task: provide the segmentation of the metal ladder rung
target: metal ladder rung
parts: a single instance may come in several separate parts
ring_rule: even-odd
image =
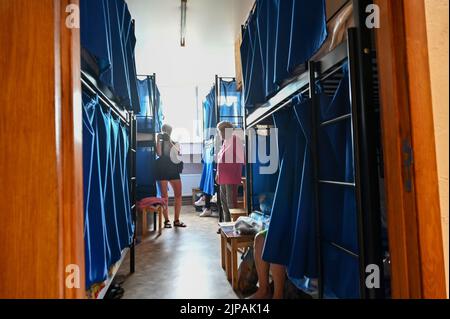
[[[348,249],[347,249],[336,243],[331,241],[325,240],[324,241],[324,242],[345,253],[359,259],[360,256],[357,254]]]
[[[336,185],[350,187],[356,187],[356,184],[354,183],[343,182],[335,181],[319,180],[319,183],[323,184]]]
[[[351,119],[352,118],[352,114],[348,114],[341,116],[324,122],[320,124],[322,127],[337,123],[338,122],[343,121],[347,119]]]

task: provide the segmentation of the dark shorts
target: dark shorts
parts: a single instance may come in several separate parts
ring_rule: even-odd
[[[181,180],[180,176],[178,164],[173,163],[171,159],[168,157],[161,157],[156,160],[155,165],[155,176],[157,181],[164,181]]]

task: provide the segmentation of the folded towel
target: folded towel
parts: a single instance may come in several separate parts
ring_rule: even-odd
[[[149,197],[151,198],[147,198],[143,199],[137,203],[137,205],[138,209],[142,210],[150,208],[156,209],[158,206],[162,206],[165,210],[166,208],[167,210],[168,204],[165,199],[153,197]]]

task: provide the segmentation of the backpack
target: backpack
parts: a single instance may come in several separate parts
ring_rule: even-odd
[[[257,290],[258,277],[255,263],[254,258],[253,248],[251,248],[242,256],[242,261],[239,267],[238,272],[238,290],[244,295],[249,295],[255,293]]]

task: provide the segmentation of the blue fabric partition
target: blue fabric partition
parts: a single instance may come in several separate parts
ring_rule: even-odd
[[[152,77],[149,77],[142,80],[137,79],[137,85],[139,96],[139,110],[136,115],[138,123],[138,132],[143,133],[147,133],[160,132],[163,124],[164,118],[162,104],[159,90],[154,82],[156,80]],[[155,105],[156,117],[156,125],[153,129],[153,105]],[[156,88],[156,92],[153,92],[154,88]]]
[[[307,62],[320,48],[326,39],[327,35],[325,0],[258,0],[254,13],[250,16],[246,27],[243,31],[241,49],[241,55],[244,83],[244,105],[248,108],[252,108],[263,103],[278,90],[279,86],[290,77],[297,67]]]
[[[263,64],[261,52],[260,41],[258,34],[258,25],[257,23],[258,7],[254,14],[250,17],[248,25],[243,34],[243,42],[241,48],[241,53],[243,66],[244,82],[244,105],[248,108],[253,108],[265,102],[265,91],[263,73]]]
[[[157,86],[156,88],[156,92],[155,103],[157,107],[156,116],[157,120],[156,121],[156,125],[155,132],[161,132],[162,127],[164,123],[164,116],[163,105],[160,92]]]
[[[112,66],[113,60],[112,56],[111,39],[109,15],[109,0],[80,0],[80,22],[81,34],[80,34],[82,46],[92,54],[97,60],[100,73],[100,78],[103,83],[110,87],[113,87]]]
[[[254,135],[252,138],[250,135],[251,141],[252,153],[254,157],[251,164],[252,180],[252,202],[254,210],[261,210],[259,199],[260,195],[267,194],[273,194],[276,188],[278,177],[278,171],[273,174],[261,174],[261,167],[267,166],[267,164],[262,164],[260,159],[258,150],[262,141],[264,141],[266,147],[265,151],[267,155],[276,150],[271,150],[270,145],[270,136],[266,136]]]
[[[278,0],[258,0],[257,6],[259,7],[257,18],[257,22],[259,39],[263,64],[264,84],[264,93],[267,98],[272,95],[278,90],[278,86],[274,80],[275,47],[277,39],[278,7]]]
[[[131,95],[129,83],[129,78],[127,69],[126,51],[123,42],[122,35],[122,17],[120,14],[120,6],[123,5],[123,0],[109,0],[110,29],[112,42],[111,42],[113,61],[113,84],[114,92],[118,98],[120,98],[122,103],[129,105],[131,104]]]
[[[136,115],[140,117],[148,117],[152,115],[152,106],[153,100],[152,102],[153,91],[152,93],[153,87],[153,82],[151,78],[146,78],[142,80],[137,80],[138,89],[140,102],[140,108]]]
[[[211,91],[208,95],[203,103],[204,136],[204,140],[209,140],[211,136],[215,136],[216,132],[216,127],[218,123],[217,120],[217,116],[215,107],[216,103],[216,91],[214,86]]]
[[[242,128],[243,124],[243,111],[241,105],[241,93],[237,91],[236,85],[236,81],[228,81],[220,80],[220,93],[221,95],[219,103],[220,121],[227,121],[233,123],[237,127]]]
[[[203,168],[200,185],[200,189],[206,194],[210,195],[214,195],[215,191],[215,183],[214,179],[215,175],[214,150],[214,145],[210,143],[210,146],[206,147],[204,151],[203,158]]]
[[[119,102],[127,108],[139,111],[139,99],[136,81],[135,48],[136,43],[134,22],[131,17],[127,4],[122,0],[80,0],[81,28],[81,45],[85,49],[95,58],[99,69],[99,78],[101,82],[110,88],[115,95]]]
[[[306,62],[320,49],[327,37],[327,26],[325,0],[293,0],[292,17],[290,37],[289,57],[288,62],[288,72],[294,71],[296,67]]]
[[[137,199],[138,201],[148,197],[154,197],[156,194],[156,187],[155,170],[154,172],[156,155],[153,147],[138,147],[136,157],[136,171],[137,181],[136,179],[137,187]]]
[[[290,52],[290,45],[292,25],[292,11],[294,0],[277,0],[277,4],[278,10],[276,11],[277,17],[276,39],[274,61],[274,77],[273,79],[274,83],[280,84],[289,77],[288,67],[288,63]]]
[[[359,298],[359,259],[336,248],[332,243],[336,244],[357,255],[359,254],[356,200],[355,189],[349,186],[322,184],[320,188],[322,241],[324,268],[324,285],[326,293],[330,296],[340,298]],[[354,183],[354,166],[351,118],[333,124],[321,127],[319,134],[319,156],[320,160],[319,173],[322,180],[347,182]],[[350,114],[351,109],[348,72],[347,67],[344,65],[344,76],[334,97],[330,98],[322,96],[320,108],[321,112],[321,121],[326,121],[343,115]]]
[[[294,282],[302,279],[306,276],[312,278],[317,277],[316,252],[316,243],[314,206],[312,193],[313,189],[312,168],[310,144],[311,138],[311,101],[298,98],[293,101],[294,108],[279,112],[274,115],[275,124],[283,135],[280,139],[279,146],[281,157],[281,163],[278,181],[272,211],[272,215],[263,254],[263,259],[271,263],[285,265],[289,276]]]
[[[128,184],[128,168],[127,161],[129,146],[128,138],[129,134],[128,129],[108,113],[103,111],[97,96],[93,98],[83,92],[83,163],[84,173],[85,243],[86,265],[86,285],[90,288],[93,284],[102,282],[107,279],[109,268],[120,260],[121,252],[131,244],[134,231],[131,216],[131,211]]]
[[[138,90],[139,90],[140,108],[139,113],[136,114],[137,120],[137,128],[138,132],[143,133],[151,133],[155,132],[154,124],[153,119],[153,95],[153,82],[151,78],[147,78],[143,80],[137,80]]]

